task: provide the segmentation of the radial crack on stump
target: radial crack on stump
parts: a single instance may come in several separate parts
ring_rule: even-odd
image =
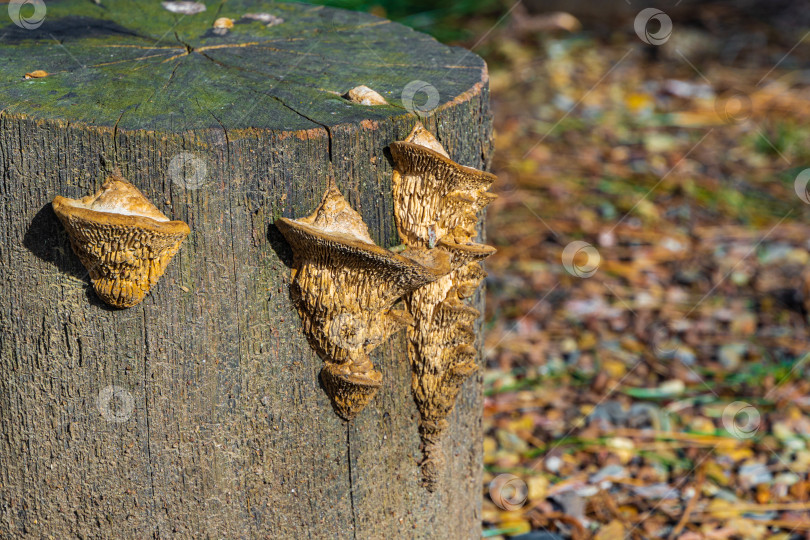
[[[448,425],[447,418],[452,410],[463,382],[477,370],[474,323],[480,312],[461,301],[473,295],[486,274],[479,262],[495,252],[493,247],[473,242],[478,222],[478,212],[487,206],[496,196],[486,191],[497,177],[492,174],[458,164],[452,160],[437,139],[419,123],[405,140],[392,143],[390,148],[395,164],[393,176],[395,216],[398,232],[404,243],[412,249],[422,249],[429,253],[445,253],[450,259],[451,273],[406,295],[405,300],[414,323],[408,330],[408,351],[412,372],[412,391],[420,416],[419,431],[422,442],[423,460],[421,464],[423,485],[430,491],[435,491],[444,460],[440,438]]]
[[[391,308],[403,295],[438,279],[450,271],[449,253],[410,249],[397,254],[374,244],[360,215],[351,207],[331,180],[323,200],[312,215],[297,220],[280,218],[276,224],[291,246],[294,253],[291,294],[302,320],[304,331],[313,347],[325,363],[320,377],[337,414],[350,421],[369,403],[381,386],[382,376],[371,363],[369,353],[392,334],[413,323],[413,319],[408,313]]]
[[[181,221],[171,221],[134,186],[119,176],[113,175],[108,178],[97,193],[77,200],[58,196],[52,202],[53,209],[67,231],[73,249],[89,273],[96,293],[105,303],[118,308],[129,308],[139,303],[163,274],[169,263],[190,231],[188,225]]]

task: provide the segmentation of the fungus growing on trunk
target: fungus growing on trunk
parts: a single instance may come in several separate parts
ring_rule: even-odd
[[[108,178],[97,193],[78,200],[57,196],[52,203],[55,212],[67,231],[74,251],[88,271],[97,294],[106,303],[118,308],[132,307],[140,302],[158,280],[190,231],[188,225],[181,221],[171,221],[146,198],[136,187],[120,177],[113,175]]]
[[[395,214],[399,234],[408,246],[432,248],[438,239],[446,238],[458,244],[468,244],[476,235],[477,213],[491,202],[496,196],[486,191],[496,177],[489,173],[460,165],[449,159],[438,141],[420,125],[417,125],[405,141],[391,142],[390,149],[395,162],[394,181]]]
[[[412,390],[420,415],[419,430],[423,445],[422,479],[426,488],[434,491],[444,458],[441,449],[441,436],[448,425],[446,418],[451,413],[463,381],[477,370],[474,323],[480,312],[461,301],[475,293],[480,282],[486,275],[479,262],[496,251],[490,246],[472,242],[477,233],[478,213],[496,197],[486,191],[497,177],[489,173],[461,165],[451,160],[442,145],[421,124],[417,125],[405,140],[392,143],[390,148],[395,164],[393,178],[395,215],[398,231],[404,243],[412,249],[421,249],[428,253],[445,253],[450,259],[451,273],[406,295],[405,301],[415,324],[408,329],[408,350],[412,373]]]
[[[375,370],[369,358],[369,353],[392,334],[413,322],[407,313],[391,308],[403,295],[437,279],[450,271],[449,254],[410,249],[397,254],[374,244],[360,215],[350,207],[334,183],[330,182],[322,202],[312,215],[296,220],[280,218],[276,224],[291,246],[294,253],[291,293],[303,322],[303,328],[311,344],[325,363],[321,373],[322,381],[337,414],[348,421],[354,418],[374,396],[381,385],[382,375]]]

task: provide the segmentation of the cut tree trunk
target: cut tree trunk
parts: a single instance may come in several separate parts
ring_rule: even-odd
[[[291,252],[272,222],[281,217],[301,218],[315,210],[332,175],[349,203],[363,216],[376,243],[386,248],[400,244],[394,222],[389,144],[405,137],[420,117],[458,163],[485,169],[491,150],[486,66],[478,56],[374,16],[300,4],[205,0],[207,10],[193,14],[175,13],[153,0],[51,0],[43,22],[23,7],[23,21],[0,28],[0,339],[0,537],[425,538],[480,538],[482,386],[480,374],[465,382],[443,442],[447,462],[435,494],[420,487],[420,442],[403,331],[374,351],[373,362],[383,375],[383,388],[358,418],[346,423],[334,413],[317,377],[323,362],[309,346],[289,295]],[[49,203],[57,195],[77,198],[93,193],[116,168],[171,219],[186,221],[192,232],[146,299],[131,309],[115,310],[100,302]],[[360,84],[382,93],[391,105],[362,106],[341,96]],[[408,94],[421,87],[412,105]]]

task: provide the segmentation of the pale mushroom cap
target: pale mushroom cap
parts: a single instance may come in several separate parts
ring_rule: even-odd
[[[329,185],[320,205],[312,215],[294,221],[312,226],[327,235],[332,234],[347,236],[359,242],[373,244],[367,226],[359,213],[353,210],[342,195],[334,181],[330,181]]]
[[[264,23],[269,27],[284,23],[284,19],[275,15],[268,13],[247,13],[240,18],[243,20],[247,20],[258,21]]]
[[[352,89],[346,94],[346,98],[355,103],[368,106],[387,105],[388,103],[382,95],[365,85],[361,85]]]
[[[110,176],[97,193],[80,199],[74,199],[58,196],[53,199],[53,209],[61,219],[76,217],[94,223],[139,227],[159,233],[172,234],[187,234],[191,231],[184,222],[170,220],[156,207],[136,187],[120,177]]]
[[[26,79],[39,78],[43,78],[49,76],[49,72],[42,70],[36,70],[29,73],[26,73],[25,76]]]
[[[409,135],[406,137],[405,142],[416,144],[430,149],[438,153],[449,159],[449,155],[441,144],[432,133],[425,128],[421,123],[417,123]]]
[[[67,205],[78,208],[83,208],[100,212],[147,217],[159,221],[170,221],[167,217],[161,212],[133,185],[119,177],[111,176],[106,180],[101,189],[96,193],[78,200],[74,199],[60,198]]]
[[[215,20],[213,27],[219,29],[228,29],[233,28],[234,24],[234,20],[230,18],[226,17],[222,17]]]
[[[96,194],[86,197],[76,202],[80,205],[91,210],[114,213],[122,215],[129,215],[147,217],[159,221],[170,221],[167,217],[161,212],[133,185],[120,178],[110,177]]]
[[[165,9],[173,13],[177,13],[185,15],[192,15],[204,12],[206,8],[205,4],[201,2],[189,1],[166,1],[161,3]]]

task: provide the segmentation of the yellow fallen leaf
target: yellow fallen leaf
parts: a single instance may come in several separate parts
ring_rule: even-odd
[[[704,466],[704,469],[707,477],[714,481],[716,483],[722,486],[727,486],[729,483],[729,479],[725,472],[715,461],[707,460]]]
[[[484,463],[489,464],[494,461],[494,457],[498,447],[498,443],[494,438],[490,437],[485,437],[483,443],[484,459]]]
[[[539,501],[545,499],[548,489],[549,483],[548,479],[543,476],[534,476],[527,479],[528,495],[528,499],[532,501]]]
[[[619,459],[624,465],[631,460],[635,455],[635,444],[631,439],[622,437],[613,437],[607,441],[606,445]]]
[[[515,433],[521,431],[532,431],[534,428],[534,419],[528,415],[524,415],[519,419],[514,421],[510,421],[507,428],[509,432]]]
[[[748,447],[740,447],[738,448],[732,448],[725,452],[726,457],[734,461],[741,461],[753,457],[753,451]]]
[[[40,78],[48,77],[49,73],[43,70],[35,70],[35,71],[28,73],[25,74],[25,79]]]
[[[602,366],[603,370],[612,378],[620,378],[624,375],[626,371],[626,367],[623,362],[613,359],[607,359],[603,361]]]
[[[718,518],[729,518],[737,516],[739,512],[735,507],[734,503],[721,499],[712,499],[709,504],[707,510],[711,516]]]
[[[621,521],[617,520],[613,520],[598,531],[594,537],[594,540],[613,540],[619,538],[624,538],[626,531],[625,527]]]
[[[652,109],[654,106],[654,100],[649,94],[632,93],[625,96],[625,106],[631,111],[635,113],[645,109]]]

